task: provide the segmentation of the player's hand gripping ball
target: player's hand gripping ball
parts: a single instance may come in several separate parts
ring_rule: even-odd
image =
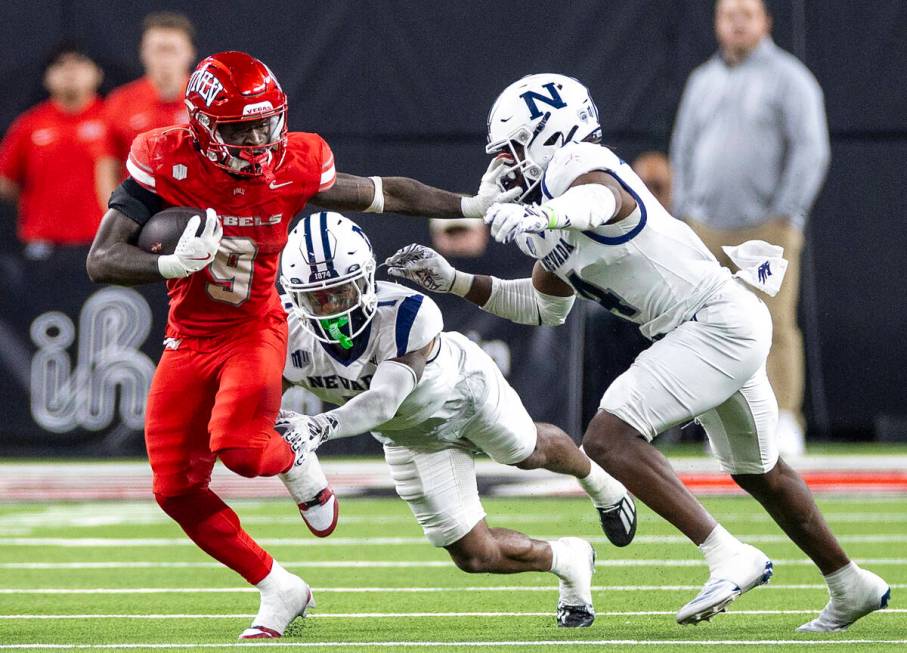
[[[143,250],[160,255],[158,261],[159,270],[164,278],[174,278],[185,277],[206,267],[213,261],[223,235],[223,227],[214,210],[209,208],[205,212],[204,222],[202,222],[202,210],[184,207],[171,207],[152,216],[139,233],[137,244]]]

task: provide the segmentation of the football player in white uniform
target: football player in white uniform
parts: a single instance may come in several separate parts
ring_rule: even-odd
[[[627,164],[602,145],[598,112],[586,88],[576,80],[555,73],[526,76],[503,91],[489,113],[487,152],[512,166],[505,178],[523,190],[517,202],[493,205],[484,217],[497,241],[513,241],[536,262],[530,278],[506,280],[456,271],[433,250],[413,244],[387,260],[392,275],[405,277],[431,290],[456,293],[492,313],[522,324],[561,324],[576,295],[599,303],[613,313],[639,324],[642,333],[655,342],[607,389],[583,439],[585,451],[645,503],[687,535],[702,550],[711,574],[701,593],[677,612],[678,623],[698,623],[721,611],[740,594],[770,579],[773,564],[763,552],[738,540],[719,525],[682,484],[663,455],[649,442],[667,428],[696,419],[703,425],[720,464],[740,486],[758,500],[790,538],[816,563],[827,581],[831,599],[818,618],[801,626],[800,631],[819,632],[842,630],[861,617],[886,605],[891,592],[884,580],[851,562],[829,529],[803,480],[779,457],[775,440],[777,405],[764,368],[773,329],[765,304],[741,282],[775,293],[786,265],[779,248],[757,240],[728,252],[742,270],[732,278],[686,225],[670,216]]]
[[[565,432],[550,424],[535,423],[490,357],[462,334],[442,331],[442,315],[433,300],[396,283],[375,282],[375,260],[368,239],[357,225],[337,213],[321,212],[305,218],[294,228],[282,255],[280,280],[289,314],[289,342],[284,378],[341,407],[312,417],[282,410],[277,427],[298,453],[301,465],[322,441],[370,432],[381,442],[399,496],[407,501],[430,543],[446,549],[457,566],[468,572],[508,573],[551,570],[561,581],[556,623],[565,627],[585,627],[595,620],[590,586],[595,554],[589,542],[568,536],[551,542],[535,540],[517,531],[488,527],[478,493],[474,465],[475,451],[483,451],[497,462],[525,469],[541,468],[575,476],[598,509],[604,531],[615,545],[624,546],[632,540],[636,526],[635,507],[625,488],[589,459]]]

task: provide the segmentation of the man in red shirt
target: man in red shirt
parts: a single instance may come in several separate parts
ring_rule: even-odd
[[[114,192],[87,261],[88,274],[95,282],[137,284],[166,279],[171,302],[165,346],[149,395],[146,422],[146,443],[153,474],[155,500],[205,552],[237,572],[261,591],[261,608],[242,638],[280,637],[289,623],[311,604],[311,590],[303,580],[285,570],[244,532],[235,513],[207,487],[215,458],[244,477],[279,475],[297,500],[305,483],[303,453],[295,453],[273,428],[281,396],[288,325],[274,285],[280,253],[287,241],[288,222],[310,201],[326,209],[417,214],[439,217],[479,217],[495,201],[513,196],[499,191],[489,171],[477,196],[463,197],[404,178],[363,178],[336,172],[331,149],[318,134],[286,131],[286,97],[267,66],[242,52],[223,52],[204,59],[190,78],[185,95],[190,108],[189,126],[179,125],[149,131],[135,138],[126,164],[130,175]],[[173,254],[153,255],[134,246],[143,223],[167,205],[207,208],[203,232],[197,235],[200,218],[190,222]]]
[[[0,145],[0,197],[8,201],[18,201],[19,215],[17,232],[20,240],[27,245],[26,253],[36,255],[50,245],[86,245],[92,241],[103,211],[95,185],[95,163],[102,151],[106,129],[102,117],[102,103],[96,93],[102,78],[101,70],[87,54],[75,45],[62,45],[48,59],[43,81],[51,97],[25,112],[14,121]]]
[[[104,113],[108,128],[108,156],[99,161],[98,176],[107,187],[105,198],[124,177],[124,165],[133,139],[140,133],[157,128],[186,122],[188,117],[183,97],[190,71],[196,58],[194,26],[185,15],[173,12],[153,12],[144,18],[140,48],[140,57],[146,75],[111,91],[106,100]]]

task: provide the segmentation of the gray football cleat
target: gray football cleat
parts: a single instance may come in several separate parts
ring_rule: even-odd
[[[837,632],[844,631],[857,620],[870,613],[887,607],[891,594],[890,586],[881,578],[871,572],[861,569],[861,582],[859,587],[849,588],[846,596],[831,599],[817,618],[796,628],[798,632]]]
[[[712,574],[698,595],[679,610],[676,616],[677,623],[684,625],[707,621],[717,614],[724,611],[728,605],[744,593],[769,581],[773,574],[773,564],[763,552],[749,545],[745,545],[740,553],[732,558],[724,568]]]

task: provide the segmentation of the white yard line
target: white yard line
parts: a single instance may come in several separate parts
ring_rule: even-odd
[[[141,587],[139,588],[0,588],[0,594],[163,594],[174,593],[181,594],[204,593],[250,593],[259,591],[254,587],[217,587],[213,588],[169,587]],[[551,586],[472,586],[460,587],[456,586],[440,587],[335,587],[313,588],[314,593],[425,593],[448,592],[555,592],[559,590],[555,584]],[[613,586],[593,586],[591,590],[604,592],[625,591],[629,592],[642,591],[695,591],[701,589],[701,585],[617,585]],[[827,590],[826,584],[771,584],[764,587],[775,590]],[[897,589],[907,588],[907,584],[891,584],[890,588]],[[765,588],[756,588],[764,592]]]
[[[0,569],[23,570],[164,569],[162,568],[224,569],[223,564],[212,561],[185,562],[167,561],[127,561],[45,562],[30,561],[0,563]],[[333,569],[382,568],[455,568],[453,562],[445,560],[397,560],[393,561],[281,561],[282,567],[310,569],[329,568]],[[601,559],[596,561],[596,567],[658,567],[681,568],[706,566],[703,559]],[[907,566],[907,558],[860,558],[853,561],[860,565],[895,566]],[[813,562],[807,558],[791,559],[772,559],[775,566],[814,566]]]
[[[549,617],[553,612],[400,612],[398,613],[320,613],[308,614],[305,618],[330,619],[387,619],[410,618],[478,618],[501,617]],[[257,616],[251,612],[241,614],[19,614],[0,615],[0,620],[114,619],[137,620],[208,619],[229,619],[252,618]],[[815,615],[818,611],[817,607],[808,609],[770,610],[734,610],[726,614],[727,616],[782,615]],[[598,617],[661,616],[675,615],[675,611],[596,611]],[[907,609],[886,609],[873,614],[878,615],[894,615],[907,613]]]
[[[166,643],[65,644],[0,644],[0,649],[11,650],[72,650],[95,649],[118,650],[143,649],[231,649],[255,647],[308,648],[360,648],[364,649],[383,648],[415,648],[420,649],[466,647],[484,648],[495,647],[521,648],[530,647],[589,647],[612,646],[678,647],[761,646],[777,646],[794,645],[803,646],[907,645],[907,639],[829,639],[809,640],[805,639],[771,640],[622,640],[609,640],[477,641],[368,641],[356,642],[344,641],[302,642],[262,640],[251,640],[246,642],[201,644],[197,643],[174,644]]]
[[[196,546],[189,538],[74,538],[48,537],[0,537],[0,546],[52,546],[75,547],[149,547]],[[260,544],[266,546],[299,546],[303,547],[332,546],[380,546],[425,544],[426,540],[422,537],[333,537],[322,540],[311,538],[266,538],[256,538]],[[879,535],[842,535],[837,538],[842,543],[907,543],[907,534],[883,534]],[[634,538],[634,545],[679,545],[692,546],[686,537],[679,535],[644,535]],[[786,536],[778,534],[748,534],[740,536],[747,542],[762,543],[791,543]],[[604,543],[608,541],[605,537],[586,537],[589,542]],[[556,539],[559,535],[536,535],[541,539]]]
[[[61,528],[65,527],[88,528],[164,524],[173,522],[167,515],[154,512],[149,506],[141,510],[118,510],[115,505],[95,510],[92,514],[68,513],[56,509],[51,512],[29,512],[0,515],[0,535],[30,535],[29,529],[48,527]],[[872,513],[825,513],[827,520],[833,523],[907,523],[907,514],[878,512]],[[342,515],[341,520],[344,525],[415,525],[414,519],[410,515],[388,516]],[[496,524],[551,524],[553,520],[551,514],[490,514],[489,519]],[[302,519],[294,515],[249,515],[242,517],[243,524],[266,525],[299,525]],[[772,523],[771,517],[766,514],[725,513],[718,516],[720,522],[747,522]]]

